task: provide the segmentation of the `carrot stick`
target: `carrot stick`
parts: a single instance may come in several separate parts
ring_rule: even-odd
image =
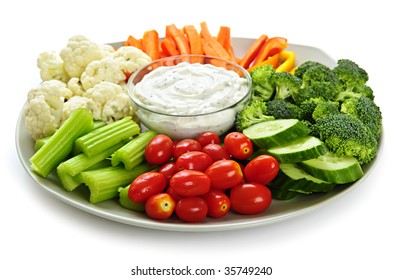
[[[217,40],[224,48],[228,53],[231,59],[232,60],[237,62],[238,59],[235,56],[233,48],[231,41],[231,35],[230,31],[231,31],[230,27],[225,26],[221,26],[219,31],[218,33]]]
[[[126,46],[133,46],[138,48],[142,50],[142,47],[141,40],[137,39],[131,35],[129,35],[126,41],[123,42],[123,45]]]
[[[177,28],[174,24],[172,24],[167,26],[166,27],[166,33],[167,37],[172,37],[176,44],[178,50],[180,54],[191,54],[190,46],[189,45],[186,38],[181,30]]]
[[[242,59],[240,60],[239,65],[247,69],[256,57],[260,51],[261,49],[268,39],[268,36],[264,34],[259,37],[259,38],[255,40],[246,52]]]
[[[207,49],[213,49],[216,54],[215,56],[225,59],[226,59],[230,60],[231,58],[227,51],[224,48],[217,40],[217,39],[212,36],[210,32],[206,23],[207,22],[200,22],[201,30],[200,32],[201,38],[205,39],[202,41],[203,43],[204,52],[207,54],[205,49],[204,46],[205,45]]]
[[[144,31],[142,43],[143,43],[143,48],[144,52],[150,56],[152,60],[156,60],[160,58],[159,47],[159,36],[157,31],[155,30]]]
[[[190,50],[191,54],[203,54],[202,44],[201,41],[201,37],[196,29],[193,25],[187,25],[183,27],[183,32],[187,38],[190,46]]]
[[[260,51],[257,55],[254,61],[254,64],[257,64],[265,60],[270,56],[280,52],[288,46],[287,40],[286,38],[278,37],[274,37],[269,39],[268,39],[262,47]]]
[[[178,55],[180,54],[176,47],[175,41],[171,38],[173,37],[165,37],[161,42],[161,48],[166,55],[167,56],[173,56]]]

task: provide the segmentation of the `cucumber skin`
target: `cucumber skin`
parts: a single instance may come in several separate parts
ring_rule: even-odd
[[[291,145],[294,141],[290,143],[289,143],[285,145],[277,146],[273,148],[267,150],[268,154],[272,155],[273,156],[279,161],[282,163],[296,163],[316,158],[328,152],[327,148],[326,147],[322,141],[320,145],[319,145],[308,148],[310,149],[303,150],[293,153],[277,153],[275,152],[276,148]],[[313,137],[311,136],[306,136],[309,137]],[[294,140],[297,141],[300,139],[296,139],[298,140]]]
[[[309,174],[322,180],[337,184],[346,184],[354,182],[363,177],[364,173],[357,159],[353,164],[341,169],[331,170],[327,170],[317,167],[317,163],[319,164],[319,158],[301,162],[300,164]]]
[[[292,126],[285,130],[279,132],[273,135],[268,136],[264,137],[256,138],[249,134],[249,131],[252,130],[254,125],[244,130],[243,129],[243,134],[250,138],[254,144],[260,148],[266,149],[277,146],[286,144],[298,139],[307,135],[311,132],[310,128],[309,128],[301,122],[297,121],[295,125]],[[269,122],[275,122],[275,120],[271,121],[262,122],[269,124]],[[255,125],[261,125],[261,123]]]

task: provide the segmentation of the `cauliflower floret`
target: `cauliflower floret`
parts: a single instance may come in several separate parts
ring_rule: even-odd
[[[67,88],[71,90],[73,94],[73,96],[82,96],[84,92],[84,90],[81,83],[79,78],[74,77],[69,80],[67,84]]]
[[[60,52],[60,56],[65,64],[65,68],[67,72],[70,77],[80,77],[89,63],[94,60],[99,60],[111,53],[113,48],[105,47],[105,45],[99,45],[86,37],[81,35],[75,35],[68,40],[67,46],[63,48]]]
[[[67,82],[69,80],[69,76],[66,71],[64,66],[64,62],[61,58],[57,53],[52,51],[43,52],[38,56],[37,61],[37,65],[40,70],[40,75],[42,80],[46,81],[54,79],[59,80],[63,82]]]
[[[120,70],[119,64],[117,60],[111,59],[110,57],[106,57],[105,59],[92,61],[86,68],[81,77],[81,82],[84,90],[88,90],[101,82],[105,81],[113,83],[118,84],[125,82],[126,78],[124,72]]]
[[[72,112],[78,108],[85,108],[91,115],[95,116],[99,116],[100,114],[100,108],[95,102],[95,101],[89,98],[80,96],[73,96],[73,97],[68,100],[68,101],[64,103],[62,119],[62,123],[63,122],[70,116]]]
[[[43,81],[42,83],[28,92],[28,97],[27,102],[24,108],[24,117],[25,125],[28,131],[35,140],[52,135],[60,126],[62,122],[62,116],[64,103],[67,98],[72,96],[72,92],[66,88],[66,84],[58,80]]]
[[[120,86],[114,83],[105,81],[98,84],[86,91],[83,96],[93,100],[96,103],[100,110],[93,114],[95,120],[101,120],[109,123],[123,118],[129,116],[133,116],[134,112],[131,106],[130,99],[126,91]]]
[[[98,61],[92,61],[86,68],[81,77],[81,81],[84,89],[87,90],[93,87],[97,84],[103,81],[111,82],[117,84],[123,84],[126,82],[127,76],[146,64],[151,62],[151,58],[141,50],[137,48],[129,46],[123,46],[108,56]]]

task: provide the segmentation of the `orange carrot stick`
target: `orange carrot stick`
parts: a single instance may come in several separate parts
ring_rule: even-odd
[[[177,48],[176,47],[175,41],[171,38],[173,37],[165,37],[161,42],[161,48],[166,55],[167,56],[173,56],[178,55],[180,54]]]
[[[160,58],[159,45],[159,36],[157,31],[155,30],[144,31],[142,42],[143,44],[143,48],[144,52],[150,56],[152,60],[156,60]]]
[[[259,37],[259,38],[255,40],[246,52],[242,59],[240,60],[239,65],[247,69],[253,61],[257,56],[261,49],[264,45],[268,39],[268,36],[264,34]]]
[[[190,48],[190,53],[193,54],[203,54],[202,44],[201,41],[201,37],[196,29],[193,25],[187,25],[183,27],[183,32],[185,35],[187,37]]]
[[[142,50],[142,47],[141,40],[137,39],[131,35],[129,35],[126,41],[123,42],[123,45],[126,46],[133,46],[138,48]]]
[[[228,53],[231,59],[232,60],[237,62],[238,59],[236,57],[234,53],[233,47],[231,41],[231,31],[230,27],[225,26],[221,26],[219,31],[218,33],[217,40],[224,48]]]
[[[212,36],[210,32],[206,23],[207,22],[200,22],[201,30],[200,32],[201,38],[205,39],[201,42],[203,42],[204,53],[206,51],[204,47],[204,45],[205,45],[207,49],[213,49],[217,56],[221,58],[230,60],[231,58],[227,51],[224,48],[217,40],[217,39]]]
[[[280,52],[288,46],[287,40],[286,38],[278,37],[275,37],[268,39],[262,47],[260,51],[257,55],[254,61],[254,65],[260,63],[268,58],[268,57]]]
[[[190,46],[189,45],[186,38],[181,30],[177,28],[177,27],[173,24],[166,26],[166,33],[167,37],[172,37],[174,40],[176,44],[178,50],[180,54],[191,54]]]

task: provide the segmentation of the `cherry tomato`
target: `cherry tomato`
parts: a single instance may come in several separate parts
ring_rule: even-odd
[[[165,177],[167,184],[168,186],[170,181],[170,180],[173,175],[178,172],[178,171],[176,167],[175,162],[168,162],[164,164],[158,169],[159,174],[160,173],[162,173]]]
[[[272,181],[277,175],[279,170],[279,164],[277,160],[273,156],[269,155],[260,155],[253,159],[245,166],[244,171],[244,175],[247,182],[251,182],[258,183],[265,185]]]
[[[167,162],[172,158],[173,154],[173,142],[171,138],[166,135],[162,134],[158,134],[148,143],[145,149],[144,156],[147,162],[154,165],[161,165]]]
[[[140,203],[145,201],[153,195],[160,193],[165,189],[166,185],[166,180],[163,174],[158,172],[153,171],[149,171],[140,175],[135,179],[133,181],[130,185],[128,192],[128,197],[134,202]]]
[[[201,144],[197,141],[193,139],[184,139],[178,142],[177,142],[173,149],[173,157],[175,160],[181,155],[187,152],[192,151],[200,151],[203,149],[202,148]]]
[[[207,154],[211,157],[213,161],[216,161],[224,159],[231,159],[229,154],[226,149],[222,146],[218,144],[211,143],[203,147],[202,151]]]
[[[173,175],[170,182],[170,186],[174,191],[177,195],[186,197],[191,196],[197,196],[202,195],[208,192],[211,184],[210,179],[205,173],[199,171],[193,170],[183,170]]]
[[[203,172],[211,165],[213,161],[211,157],[207,154],[203,152],[197,151],[191,151],[183,154],[178,157],[175,164],[175,168],[179,171],[186,169],[191,170],[195,170]]]
[[[223,190],[233,187],[237,185],[243,181],[243,174],[240,165],[236,161],[232,160],[220,160],[211,164],[204,173],[210,178],[211,182],[211,188]]]
[[[175,212],[178,217],[183,221],[193,223],[200,222],[206,218],[208,210],[207,202],[203,198],[196,196],[190,197],[185,197],[178,201],[175,208]]]
[[[214,189],[212,190],[211,190],[206,194],[201,197],[204,198],[207,203],[208,207],[208,211],[207,215],[211,217],[217,218],[225,216],[229,211],[231,206],[231,203],[229,198],[223,191]]]
[[[146,201],[145,206],[145,211],[148,216],[153,219],[158,220],[163,220],[167,219],[173,214],[175,207],[176,204],[174,200],[169,194],[165,193],[160,193],[152,196]]]
[[[243,183],[233,187],[230,192],[231,209],[236,212],[240,214],[256,214],[262,212],[267,209],[270,205],[272,201],[271,191],[264,185],[257,183]]]
[[[170,186],[168,188],[167,186],[166,193],[167,193],[173,198],[176,203],[181,199],[183,198],[183,197],[177,194],[174,189]]]
[[[247,136],[242,133],[238,132],[232,132],[228,134],[227,134],[224,139],[224,144],[229,154],[233,156],[233,158],[241,160],[247,159],[253,152],[253,145],[251,141]]]
[[[220,139],[219,135],[214,132],[208,131],[207,132],[201,133],[196,139],[201,145],[203,147],[209,144],[220,144]]]

